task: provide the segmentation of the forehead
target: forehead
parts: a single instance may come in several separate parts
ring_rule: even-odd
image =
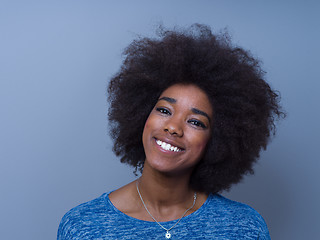
[[[197,108],[197,109],[205,111],[207,114],[212,115],[212,106],[206,93],[201,89],[198,86],[190,84],[187,85],[183,84],[175,84],[164,90],[160,96],[160,98],[163,97],[167,97],[172,98],[176,100],[176,104],[187,106],[189,108]]]

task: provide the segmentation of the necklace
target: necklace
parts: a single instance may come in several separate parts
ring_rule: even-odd
[[[138,194],[144,207],[147,212],[151,217],[160,227],[166,231],[165,237],[167,238],[165,239],[170,239],[171,237],[171,233],[169,231],[175,227],[185,215],[186,213],[194,207],[197,197],[196,191],[194,194],[193,201],[193,202],[192,206],[186,210],[177,222],[171,227],[167,229],[161,224],[157,221],[149,211],[143,199],[139,190],[138,183],[138,181],[136,181],[136,186]]]

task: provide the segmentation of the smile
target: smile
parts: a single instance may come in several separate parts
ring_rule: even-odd
[[[157,139],[156,141],[157,145],[158,145],[163,149],[168,151],[179,152],[183,150],[179,148],[170,144]]]

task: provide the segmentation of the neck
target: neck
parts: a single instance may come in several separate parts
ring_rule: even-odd
[[[152,171],[148,166],[145,166],[141,178],[137,181],[139,181],[139,187],[141,194],[148,206],[149,206],[156,210],[161,211],[160,209],[163,208],[173,207],[179,205],[185,207],[190,207],[190,203],[192,203],[194,192],[189,186],[190,174],[185,175],[181,176],[174,176]]]

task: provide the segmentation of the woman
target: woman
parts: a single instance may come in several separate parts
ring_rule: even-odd
[[[111,134],[114,139],[114,152],[121,157],[121,162],[134,166],[136,171],[141,171],[141,177],[121,188],[104,194],[100,197],[70,210],[61,221],[58,233],[58,239],[270,239],[267,227],[262,217],[249,206],[229,200],[218,194],[240,180],[246,173],[253,173],[252,165],[258,159],[261,148],[266,148],[270,134],[274,132],[274,120],[282,115],[278,102],[278,96],[263,79],[263,73],[257,60],[244,50],[233,46],[225,35],[214,35],[209,27],[197,24],[184,31],[162,31],[158,39],[145,38],[134,41],[125,51],[126,57],[120,70],[111,80],[108,90],[110,103],[109,116],[111,123]]]

